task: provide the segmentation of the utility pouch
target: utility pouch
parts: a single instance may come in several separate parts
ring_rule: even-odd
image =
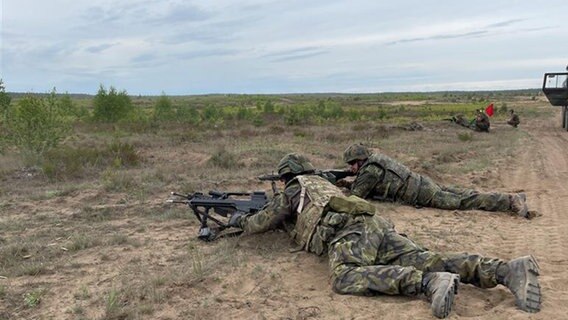
[[[309,244],[309,251],[319,255],[326,253],[328,247],[328,243],[332,240],[335,235],[335,229],[326,226],[318,225],[315,231]]]
[[[357,216],[358,215],[367,215],[371,216],[375,214],[376,207],[367,201],[361,198],[354,195],[352,195],[348,197],[342,196],[332,196],[329,201],[326,207],[327,207],[328,211],[340,212],[341,213],[346,213]]]

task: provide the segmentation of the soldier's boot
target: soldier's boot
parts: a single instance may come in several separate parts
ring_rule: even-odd
[[[524,193],[516,193],[518,194],[514,194],[510,195],[511,209],[511,211],[522,217],[528,218],[528,212],[529,214],[528,208],[526,202],[526,194]]]
[[[450,313],[454,302],[455,294],[457,294],[460,277],[459,275],[447,272],[431,272],[423,274],[422,283],[422,292],[424,293],[431,303],[431,307],[433,315],[438,318],[446,318]]]
[[[514,294],[517,307],[526,312],[535,313],[540,311],[541,301],[541,295],[540,286],[538,281],[539,271],[539,265],[534,257],[531,255],[514,259],[506,263],[501,264],[497,270],[497,282],[506,286]]]

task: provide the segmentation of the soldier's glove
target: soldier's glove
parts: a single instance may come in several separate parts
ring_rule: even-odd
[[[350,189],[349,188],[351,187],[352,183],[352,182],[345,179],[341,179],[335,183],[336,186],[342,188],[342,187]]]
[[[244,215],[242,212],[236,212],[232,214],[229,220],[228,225],[229,227],[240,228],[241,228],[240,223],[240,221]]]

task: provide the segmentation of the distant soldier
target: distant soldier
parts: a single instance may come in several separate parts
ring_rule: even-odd
[[[518,115],[514,113],[514,111],[512,108],[510,111],[510,118],[507,122],[507,124],[508,124],[516,128],[517,128],[520,123],[520,120]]]
[[[488,116],[484,112],[482,109],[478,110],[475,118],[470,121],[464,118],[464,116],[460,114],[451,118],[452,121],[458,124],[473,130],[481,132],[489,132],[490,125],[490,121]]]
[[[352,183],[342,180],[338,181],[337,185],[350,188],[351,194],[363,198],[404,203],[410,205],[436,208],[450,210],[477,210],[509,212],[522,217],[530,219],[533,213],[529,212],[526,203],[526,195],[522,193],[481,192],[472,189],[448,187],[437,183],[427,176],[412,172],[409,168],[397,161],[381,153],[372,153],[370,149],[360,144],[352,144],[344,152],[344,161],[351,166],[351,171],[357,176]]]
[[[475,130],[483,132],[489,132],[490,125],[490,121],[488,115],[481,109],[479,109],[475,120]]]

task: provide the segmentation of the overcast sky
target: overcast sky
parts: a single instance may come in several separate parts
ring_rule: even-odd
[[[1,0],[0,75],[8,91],[44,93],[55,87],[60,92],[96,94],[100,84],[126,91],[130,94],[155,95],[164,92],[169,95],[216,93],[270,93],[422,91],[539,88],[544,72],[563,71],[568,63],[568,0],[529,1],[479,0],[473,1],[441,0],[296,1],[224,0],[193,1],[155,0]]]

